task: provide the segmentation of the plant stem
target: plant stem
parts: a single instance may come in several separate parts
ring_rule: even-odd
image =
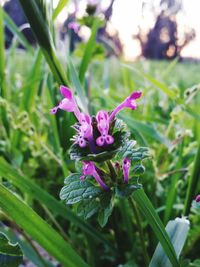
[[[111,178],[113,182],[115,182],[117,177],[117,175],[112,163],[110,160],[107,160],[106,163],[109,169]]]
[[[136,205],[135,206],[135,202],[130,198],[129,199],[129,203],[133,211],[135,216],[136,222],[138,228],[139,234],[141,245],[143,252],[145,264],[145,266],[148,266],[150,261],[149,256],[147,251],[147,247],[146,247],[144,234],[141,222],[141,219],[139,211]]]
[[[184,215],[187,216],[189,215],[191,204],[193,199],[195,198],[196,192],[197,187],[200,176],[200,166],[199,161],[200,163],[200,143],[199,145],[196,156],[193,169],[192,175],[190,176],[188,188],[186,198],[184,210]]]

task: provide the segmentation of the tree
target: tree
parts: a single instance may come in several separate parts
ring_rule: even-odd
[[[183,6],[181,0],[160,0],[159,4],[155,5],[155,1],[151,1],[150,6],[143,2],[143,11],[147,7],[152,11],[156,19],[154,25],[147,34],[144,34],[140,26],[139,33],[133,37],[139,40],[141,47],[142,54],[145,58],[156,59],[173,59],[179,56],[181,51],[189,42],[195,38],[195,31],[192,29],[188,30],[190,31],[184,32],[184,37],[180,40],[178,37],[177,13],[181,11]]]

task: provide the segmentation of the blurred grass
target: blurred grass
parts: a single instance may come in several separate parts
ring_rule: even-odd
[[[73,66],[68,66],[68,77],[74,90],[84,104],[84,100],[81,94],[87,90],[88,94],[85,100],[94,115],[99,108],[111,110],[134,90],[142,89],[144,95],[139,102],[139,108],[133,112],[129,110],[123,111],[121,115],[128,125],[133,138],[140,144],[149,146],[153,155],[152,162],[146,162],[146,174],[142,181],[146,192],[156,208],[160,209],[160,215],[166,222],[170,219],[183,214],[183,208],[188,188],[188,181],[191,176],[198,145],[197,138],[199,134],[198,119],[188,113],[186,107],[190,108],[198,115],[200,111],[200,101],[199,92],[186,94],[189,88],[199,84],[199,74],[200,65],[195,63],[140,61],[133,63],[122,62],[114,58],[101,60],[93,59],[88,69],[84,70],[87,75],[86,82],[81,85],[77,79],[77,74],[80,69],[81,59],[73,56],[68,63],[73,62]],[[42,188],[55,198],[59,200],[59,191],[63,184],[64,176],[74,169],[74,163],[68,158],[68,149],[71,143],[70,138],[74,133],[70,126],[74,120],[66,112],[58,111],[57,116],[51,116],[48,111],[61,99],[55,79],[50,71],[40,50],[36,49],[34,56],[26,51],[19,50],[14,47],[6,52],[6,66],[4,70],[6,74],[6,92],[8,96],[6,99],[0,98],[0,107],[5,109],[10,131],[6,131],[4,122],[0,124],[0,154],[14,168],[20,171],[33,183]],[[69,223],[65,216],[60,216],[54,209],[53,214],[61,226],[67,233],[73,245],[84,258],[89,260],[95,245],[95,258],[100,257],[104,254],[115,262],[114,252],[110,252],[106,243],[87,239],[78,229],[74,223]],[[14,184],[8,180],[7,185],[20,195],[40,215],[50,221],[48,214],[42,208],[43,203],[38,203],[31,194],[27,194],[22,190],[14,188]],[[129,243],[134,247],[126,247],[137,262],[143,264],[142,253],[137,236],[135,241]],[[145,222],[143,227],[147,235],[147,245],[149,254],[152,255],[156,245],[156,239],[150,232]],[[92,225],[100,232],[99,240],[107,239],[111,242],[115,242],[112,235],[108,230],[111,225],[105,230],[99,230],[95,220],[91,220]],[[175,97],[170,97],[156,85],[162,84],[172,91]],[[134,219],[127,208],[127,214],[133,222],[133,234],[138,231]],[[193,258],[197,250],[190,249],[186,243],[187,250]],[[124,241],[128,238],[125,230],[122,230]],[[99,264],[104,263],[108,264],[109,260],[101,259]],[[92,250],[86,253],[83,248],[86,246]],[[119,228],[124,228],[123,223],[119,222]],[[142,73],[148,74],[148,80]],[[63,63],[62,57],[59,62]],[[124,67],[128,64],[130,68]],[[200,186],[198,181],[197,189]],[[174,190],[170,190],[172,185]]]

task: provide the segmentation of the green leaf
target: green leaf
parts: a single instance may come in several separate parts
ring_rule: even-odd
[[[67,4],[69,0],[60,0],[57,5],[53,13],[53,20],[55,20],[59,14]]]
[[[111,202],[109,198],[108,203],[106,203],[105,207],[103,206],[99,212],[98,217],[98,221],[101,227],[104,227],[107,223],[109,218],[112,213],[113,209],[113,205],[112,200]],[[102,202],[102,197],[101,200]]]
[[[178,259],[185,243],[189,230],[189,222],[187,219],[183,218],[176,218],[175,220],[171,221],[169,221],[165,229],[168,234],[173,245]],[[162,247],[160,243],[159,243],[155,251],[151,261],[149,267],[158,267],[162,266],[163,267],[172,267],[172,266]]]
[[[145,170],[145,168],[142,164],[139,164],[135,165],[131,173],[131,175],[139,177],[137,176],[139,176],[143,174],[144,174]]]
[[[80,257],[60,235],[52,228],[40,217],[29,207],[17,197],[4,187],[5,186],[0,185],[0,206],[3,211],[10,217],[14,220],[17,225],[18,225],[37,242],[49,253],[53,256],[64,266],[76,267],[79,266],[88,266]]]
[[[66,204],[73,204],[81,201],[87,199],[92,199],[97,197],[102,193],[102,189],[98,188],[100,187],[95,187],[91,182],[90,184],[89,179],[81,180],[80,178],[81,174],[75,173],[77,174],[72,174],[66,178],[64,182],[66,184],[65,185],[61,190],[60,194],[60,198],[65,201]]]
[[[23,260],[23,255],[20,246],[17,244],[11,244],[4,234],[0,232],[0,266],[3,267],[18,267],[21,263]]]
[[[139,184],[138,184],[137,180],[133,179],[130,179],[128,184],[123,183],[116,186],[115,191],[116,197],[121,198],[126,198],[132,195],[133,192],[141,188],[142,186]]]
[[[100,203],[99,198],[94,198],[90,199],[82,200],[79,204],[77,208],[77,215],[82,217],[86,220],[93,216],[96,212],[97,213],[100,207]]]
[[[165,229],[157,213],[156,212],[147,196],[143,190],[144,189],[138,189],[132,195],[134,199],[143,213],[154,232],[161,244],[163,248],[173,267],[180,267],[179,261],[178,261],[175,250]]]
[[[75,215],[71,210],[66,207],[56,199],[45,191],[39,186],[34,183],[30,178],[27,178],[21,175],[8,164],[4,159],[0,157],[0,176],[4,177],[9,180],[18,188],[23,192],[24,192],[31,196],[32,198],[37,200],[45,205],[56,214],[57,214],[68,220],[73,224],[77,226],[84,232],[91,236],[94,240],[97,240],[104,243],[108,245],[108,247],[112,250],[114,250],[113,246],[94,228],[88,224],[80,218]]]

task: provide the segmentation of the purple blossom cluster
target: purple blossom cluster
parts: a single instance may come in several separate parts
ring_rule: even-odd
[[[79,145],[82,149],[88,145],[93,153],[95,153],[95,146],[99,147],[106,148],[114,143],[115,141],[114,137],[109,133],[111,123],[112,123],[115,118],[116,114],[120,111],[125,108],[129,108],[133,110],[137,109],[137,105],[135,100],[141,97],[141,91],[135,91],[129,96],[109,114],[107,111],[102,110],[98,111],[96,116],[97,128],[100,135],[94,140],[93,131],[92,118],[87,114],[80,111],[78,107],[75,99],[71,90],[65,86],[61,86],[60,91],[63,97],[62,101],[58,105],[51,109],[51,114],[55,114],[57,111],[59,109],[74,113],[74,114],[77,119],[78,123],[74,127],[77,133],[74,139],[74,143]],[[83,179],[88,175],[94,177],[97,182],[104,190],[108,190],[107,186],[102,180],[100,176],[100,172],[97,166],[91,161],[84,161],[83,166],[81,179]],[[122,169],[125,183],[128,183],[129,177],[129,171],[131,166],[131,162],[129,158],[124,158],[122,162]]]

